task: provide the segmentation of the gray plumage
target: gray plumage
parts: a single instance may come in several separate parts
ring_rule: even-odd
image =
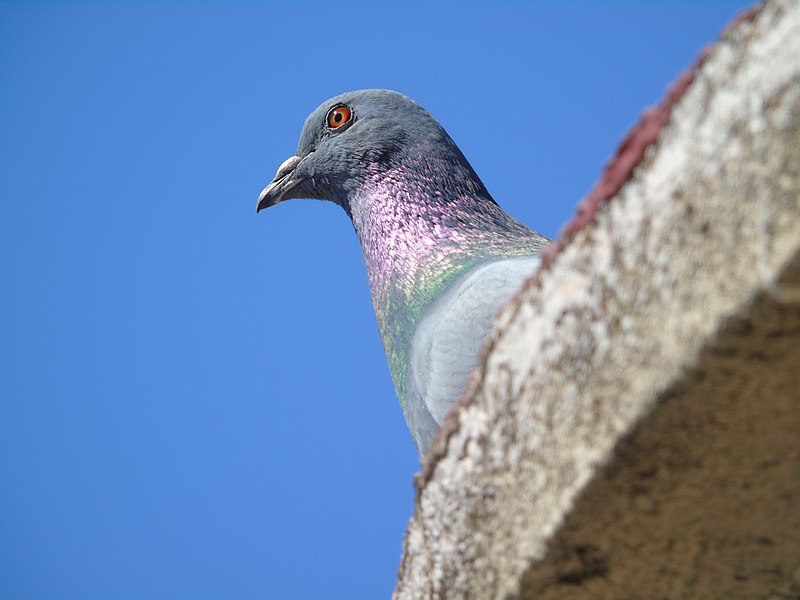
[[[538,251],[549,241],[510,217],[496,203],[454,142],[427,111],[402,94],[386,90],[365,90],[343,94],[325,102],[309,115],[300,137],[297,154],[285,161],[259,198],[258,211],[290,198],[313,198],[334,201],[348,213],[362,245],[374,308],[391,372],[410,431],[419,451],[425,453],[446,413],[462,394],[497,312],[538,266]]]

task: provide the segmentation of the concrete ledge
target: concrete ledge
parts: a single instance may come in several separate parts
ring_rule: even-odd
[[[540,270],[501,315],[466,397],[447,419],[419,477],[415,513],[408,527],[395,598],[732,598],[796,597],[800,556],[800,380],[800,2],[774,0],[740,18],[671,91],[654,119],[633,131],[599,186]]]

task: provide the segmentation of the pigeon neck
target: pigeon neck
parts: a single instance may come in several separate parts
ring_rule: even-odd
[[[467,185],[453,176],[454,170],[419,169],[415,170],[402,167],[383,172],[368,180],[349,199],[348,208],[364,254],[374,309],[397,391],[405,410],[405,368],[409,342],[415,326],[430,303],[460,275],[470,268],[491,258],[530,254],[543,245],[544,239],[506,214],[491,198],[471,170],[455,175],[470,179]],[[431,176],[432,171],[449,173],[438,180]]]

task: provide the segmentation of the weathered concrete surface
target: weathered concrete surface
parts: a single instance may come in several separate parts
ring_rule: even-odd
[[[613,195],[590,204],[542,269],[503,312],[465,400],[448,418],[419,479],[415,513],[407,531],[395,598],[764,598],[800,597],[800,178],[800,1],[774,0],[738,21],[697,65],[671,101],[656,142],[646,146]]]
[[[767,293],[758,296],[748,310],[728,323],[723,332],[703,349],[695,364],[658,398],[656,407],[631,434],[618,443],[613,460],[584,489],[556,535],[549,541],[545,559],[531,568],[523,578],[522,597],[542,599],[651,598],[770,598],[800,598],[800,313],[799,302],[784,302]],[[800,290],[800,260],[794,261],[795,274],[785,282]]]

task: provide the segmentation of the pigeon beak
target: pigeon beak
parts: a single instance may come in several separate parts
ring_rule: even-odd
[[[282,201],[287,193],[293,188],[302,182],[303,178],[293,179],[290,176],[302,159],[297,156],[292,156],[282,163],[278,169],[273,181],[263,189],[258,199],[256,212],[274,205]]]

